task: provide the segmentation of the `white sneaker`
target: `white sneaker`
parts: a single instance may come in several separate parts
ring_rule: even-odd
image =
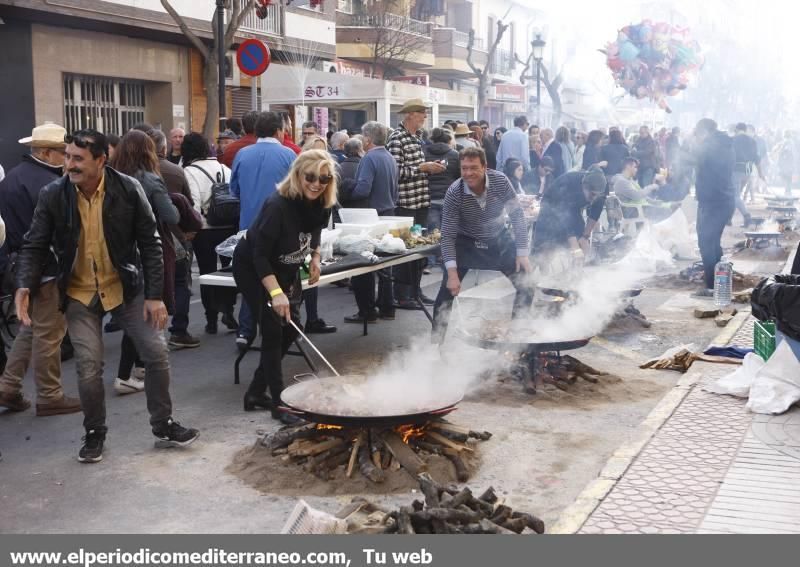
[[[133,376],[130,379],[126,380],[119,378],[115,378],[114,389],[120,395],[132,394],[143,391],[145,386],[144,381]]]
[[[134,378],[138,380],[143,381],[145,377],[145,372],[146,372],[144,367],[134,367],[132,374],[133,378]]]

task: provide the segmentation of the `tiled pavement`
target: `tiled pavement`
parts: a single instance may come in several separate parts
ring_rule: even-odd
[[[781,416],[756,416],[746,411],[744,400],[707,393],[701,389],[703,385],[731,371],[730,367],[697,362],[692,369],[696,376],[695,380],[689,379],[685,396],[623,472],[614,475],[614,467],[607,467],[595,487],[599,501],[580,527],[573,527],[581,533],[800,533],[800,409],[796,408]],[[752,322],[750,318],[728,344],[752,346]],[[603,487],[603,482],[610,483],[610,491]]]

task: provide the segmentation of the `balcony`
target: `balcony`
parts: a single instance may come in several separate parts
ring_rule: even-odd
[[[495,76],[495,78],[502,80],[505,78],[512,79],[512,74],[516,67],[516,62],[512,53],[509,51],[498,47],[494,52],[490,67],[490,73]]]
[[[250,10],[245,16],[239,29],[239,35],[248,37],[265,35],[276,36],[283,36],[283,7],[276,4],[271,4],[267,6],[267,16],[263,19],[258,18],[254,10]]]
[[[366,13],[351,14],[341,11],[336,12],[336,31],[337,57],[372,62],[375,57],[375,44],[386,45],[382,59],[396,53],[395,63],[399,68],[426,69],[434,65],[433,42],[432,43],[433,24],[412,19],[408,17],[389,13],[374,14]]]
[[[430,72],[443,80],[455,79],[464,79],[473,77],[474,73],[467,63],[467,56],[468,34],[451,28],[438,28],[433,30],[433,49],[435,57],[435,63]],[[475,38],[473,53],[473,61],[475,65],[482,68],[487,64],[487,54],[484,47],[485,43],[482,38]]]

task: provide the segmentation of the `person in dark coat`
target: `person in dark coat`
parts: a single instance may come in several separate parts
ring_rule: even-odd
[[[698,202],[697,221],[697,229],[698,243],[705,273],[705,287],[695,295],[713,297],[714,277],[714,269],[722,254],[721,237],[725,227],[735,210],[735,190],[733,180],[735,157],[732,140],[727,134],[718,130],[716,122],[707,118],[699,121],[694,130],[695,150],[686,158],[694,165],[696,173],[696,198]]]
[[[638,182],[641,187],[652,185],[656,170],[659,166],[658,145],[655,140],[651,135],[648,126],[641,126],[638,138],[633,148],[632,155],[639,160],[639,165]]]
[[[344,160],[338,164],[337,171],[339,182],[339,202],[343,208],[368,208],[368,200],[352,200],[352,193],[356,183],[356,174],[360,163],[364,153],[362,140],[356,138],[352,138],[345,143],[343,148],[344,156]]]
[[[429,212],[427,227],[429,231],[436,229],[441,229],[441,219],[444,197],[449,187],[461,176],[458,152],[452,146],[453,134],[450,130],[443,128],[434,128],[431,133],[431,143],[423,148],[426,162],[437,162],[442,163],[447,167],[443,173],[430,174],[428,178],[431,206]]]
[[[603,136],[603,132],[600,130],[593,130],[588,134],[583,155],[582,162],[579,167],[583,170],[587,170],[594,166],[603,167],[607,165],[603,160],[601,156],[601,143]]]
[[[623,164],[623,160],[631,155],[629,148],[625,142],[622,132],[618,129],[612,129],[609,133],[609,143],[601,148],[600,153],[601,161],[606,161],[605,172],[608,179],[622,172]]]
[[[71,345],[64,339],[66,324],[63,314],[59,311],[58,290],[54,278],[58,272],[57,259],[51,255],[43,272],[43,281],[33,296],[30,311],[33,327],[21,326],[5,363],[0,381],[0,407],[13,411],[24,411],[32,404],[22,396],[22,383],[28,367],[32,365],[37,396],[36,415],[41,416],[80,412],[81,405],[78,399],[65,396],[62,386],[61,371],[62,350],[71,350]],[[25,235],[30,228],[42,188],[63,176],[65,129],[54,124],[47,124],[34,128],[31,137],[21,139],[20,143],[30,146],[30,154],[23,156],[21,163],[10,170],[0,184],[0,213],[6,225],[6,241],[2,250],[15,259],[22,247]],[[5,356],[5,345],[0,344]],[[14,292],[9,288],[5,293]]]
[[[543,145],[543,153],[542,157],[550,157],[553,161],[555,167],[553,174],[556,179],[565,173],[563,154],[562,155],[563,149],[559,143],[555,141],[553,130],[546,128],[541,131],[541,138]]]

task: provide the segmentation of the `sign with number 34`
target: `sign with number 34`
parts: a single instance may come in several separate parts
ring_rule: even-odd
[[[305,88],[305,98],[310,99],[334,99],[341,98],[340,93],[344,89],[337,85],[333,86],[321,85],[310,85]]]

